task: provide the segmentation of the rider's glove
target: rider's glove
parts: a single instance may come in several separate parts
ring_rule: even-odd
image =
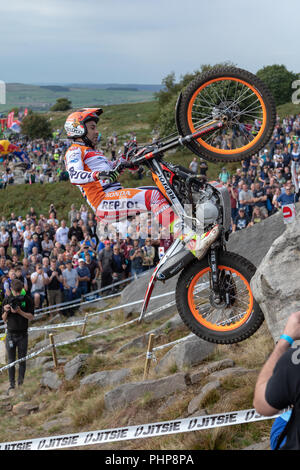
[[[114,170],[113,171],[103,172],[97,171],[93,173],[94,180],[108,180],[110,184],[111,183],[114,183],[118,178],[120,174],[118,171]]]

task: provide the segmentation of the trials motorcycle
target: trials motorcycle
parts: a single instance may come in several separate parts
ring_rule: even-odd
[[[230,344],[239,342],[251,336],[260,326],[264,319],[263,313],[254,298],[250,286],[250,281],[256,270],[255,266],[244,257],[226,250],[226,242],[229,238],[231,226],[231,207],[229,194],[227,188],[219,184],[208,182],[206,178],[198,176],[180,165],[168,162],[163,159],[164,153],[179,146],[185,146],[197,156],[211,162],[237,162],[255,154],[268,143],[272,135],[276,119],[276,110],[273,98],[264,83],[248,71],[233,67],[216,67],[205,73],[199,75],[179,94],[175,112],[177,134],[153,142],[149,145],[136,148],[129,162],[134,166],[143,165],[149,169],[156,185],[170,203],[174,211],[182,220],[189,221],[191,227],[196,233],[201,225],[201,231],[208,231],[217,224],[220,228],[219,235],[209,248],[202,260],[198,259],[184,247],[183,241],[177,238],[166,252],[153,271],[145,296],[139,320],[143,319],[156,281],[166,281],[179,273],[176,289],[176,306],[183,321],[194,334],[207,341],[222,344]],[[186,213],[185,207],[191,208],[190,213]]]

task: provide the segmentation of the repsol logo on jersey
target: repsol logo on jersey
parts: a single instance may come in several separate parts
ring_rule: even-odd
[[[88,172],[84,171],[78,171],[73,168],[75,167],[70,167],[68,171],[69,173],[70,179],[75,178],[80,178],[81,180],[90,179],[91,179],[92,175]]]
[[[116,211],[120,210],[138,208],[138,201],[124,200],[117,200],[113,201],[103,201],[101,206],[101,210],[112,210]]]

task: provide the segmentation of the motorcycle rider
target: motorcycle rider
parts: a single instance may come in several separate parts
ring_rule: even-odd
[[[179,219],[172,209],[171,205],[159,190],[155,188],[123,188],[118,181],[119,172],[114,169],[119,162],[127,162],[128,154],[120,156],[119,160],[113,162],[107,159],[102,152],[96,149],[98,138],[97,124],[103,111],[101,108],[83,108],[70,114],[65,123],[66,136],[74,141],[65,153],[65,163],[71,183],[78,186],[82,194],[98,218],[103,219],[108,222],[114,222],[126,216],[134,215],[138,212],[152,212],[158,219],[159,223],[173,230],[174,223]],[[219,227],[215,226],[212,230],[201,235],[197,234],[187,227],[183,227],[183,235],[180,233],[188,249],[198,258],[202,257],[219,234]]]

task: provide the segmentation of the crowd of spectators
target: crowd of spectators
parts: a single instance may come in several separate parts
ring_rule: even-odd
[[[299,200],[300,175],[300,114],[286,117],[282,121],[278,118],[271,140],[263,151],[242,161],[240,167],[230,174],[227,168],[223,167],[218,177],[219,182],[228,188],[231,201],[232,227],[233,232],[252,226],[280,210],[284,205],[293,204]]]
[[[19,156],[13,153],[5,155],[0,155],[0,163],[2,167],[2,172],[0,169],[0,189],[5,189],[8,185],[16,183],[34,184],[39,183],[39,184],[50,183],[69,180],[68,174],[65,168],[64,161],[64,156],[67,149],[70,145],[71,141],[67,139],[60,138],[60,133],[58,129],[54,134],[52,139],[39,139],[29,140],[24,137],[10,137],[10,141],[19,148],[18,152]],[[100,142],[99,145],[105,153],[112,161],[117,159],[120,151],[117,145],[118,140],[115,132],[113,135],[107,138],[106,142]],[[143,167],[140,167],[136,174],[138,179],[142,179],[144,171]],[[16,178],[17,169],[21,169],[22,177]],[[136,135],[132,134],[129,139],[134,139]]]
[[[154,267],[162,253],[170,246],[171,240],[164,237],[164,232],[157,226],[159,237],[154,240],[150,238],[154,227],[150,227],[150,219],[147,214],[139,214],[124,221],[123,225],[102,223],[98,224],[92,212],[83,204],[78,211],[72,204],[66,220],[60,217],[52,203],[47,214],[37,214],[33,206],[24,218],[13,213],[7,218],[2,216],[0,222],[0,290],[3,299],[11,294],[11,283],[13,279],[21,280],[26,291],[31,294],[36,309],[74,300],[105,287],[109,294],[119,289],[119,282],[140,274]],[[74,315],[74,310],[65,309],[61,312],[68,316]]]
[[[52,203],[47,214],[37,214],[33,206],[24,217],[12,213],[9,218],[0,217],[0,293],[4,297],[10,295],[10,286],[13,279],[22,280],[25,290],[33,296],[35,308],[70,301],[104,287],[111,286],[132,276],[137,276],[156,265],[159,259],[172,243],[172,237],[152,219],[152,214],[138,214],[118,224],[108,224],[103,221],[98,224],[92,212],[84,204],[78,209],[72,205],[67,218],[62,219]],[[240,167],[233,172],[224,167],[218,177],[218,183],[226,186],[230,195],[232,219],[231,229],[234,232],[256,224],[278,211],[281,207],[298,201],[300,177],[300,115],[286,117],[282,121],[278,118],[271,140],[264,150],[248,159],[241,161]],[[31,167],[23,173],[26,184],[68,178],[64,176],[63,155],[69,142],[57,139],[47,141],[37,141],[22,143],[23,148],[31,157]],[[197,174],[207,175],[208,167],[206,161],[193,158],[189,168]],[[111,158],[116,159],[117,139],[114,134],[106,143],[106,150],[111,152]],[[12,169],[5,171],[13,179]],[[61,312],[70,315],[75,313],[71,310]],[[10,184],[9,178],[4,184]]]
[[[68,180],[68,175],[65,169],[63,158],[66,150],[70,144],[67,139],[58,139],[58,133],[54,133],[53,139],[42,139],[28,140],[22,137],[17,137],[11,138],[12,143],[18,147],[18,152],[19,156],[13,153],[1,156],[3,166],[3,170],[0,174],[0,189],[5,189],[7,185],[16,183],[16,170],[21,167],[22,171],[22,181],[18,181],[26,184],[45,183],[49,183]]]

